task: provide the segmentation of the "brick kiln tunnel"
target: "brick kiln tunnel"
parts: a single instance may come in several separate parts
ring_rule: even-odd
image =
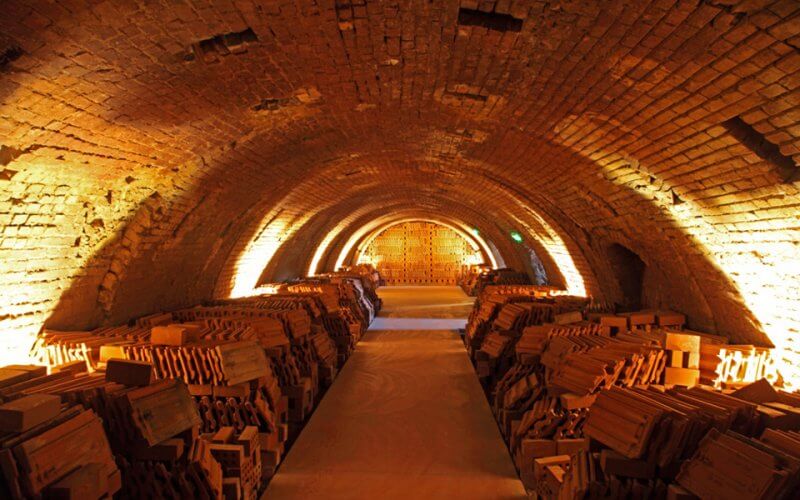
[[[525,486],[542,496],[583,494],[574,471],[601,463],[607,487],[639,494],[706,497],[714,470],[691,469],[692,448],[678,462],[645,458],[647,442],[634,452],[593,430],[616,390],[603,391],[596,404],[558,398],[551,379],[559,370],[525,358],[529,327],[556,322],[570,333],[548,331],[543,337],[588,335],[630,344],[634,335],[660,346],[658,361],[681,375],[609,381],[609,385],[711,385],[703,395],[750,423],[738,445],[798,450],[798,437],[761,435],[766,421],[793,422],[764,432],[797,431],[800,339],[800,4],[795,0],[407,0],[300,0],[54,1],[4,0],[0,11],[0,359],[0,421],[0,463],[7,495],[106,495],[122,486],[122,494],[217,495],[252,497],[271,476],[298,431],[380,307],[377,285],[456,285],[479,297],[466,329],[467,350],[496,416]],[[382,359],[391,372],[393,336],[373,331],[330,392],[286,471],[317,473],[311,437],[337,431],[321,422],[361,384],[358,373]],[[567,429],[560,436],[593,440],[590,452],[576,445],[571,460],[533,463],[535,456],[564,455],[560,445],[511,430],[535,410],[501,397],[508,386],[545,396],[562,415],[590,415],[586,430]],[[469,315],[468,299],[454,289],[403,290],[380,288],[388,316],[455,318]],[[402,490],[381,470],[381,494],[492,496],[462,463],[462,490],[421,480]],[[170,423],[137,421],[149,393],[187,411]],[[358,477],[342,471],[339,482],[301,495],[276,479],[274,497],[354,493]],[[408,333],[408,347],[422,359],[453,338]],[[734,402],[713,399],[765,375],[777,390],[760,385]],[[690,332],[677,341],[659,327],[682,314]],[[765,468],[796,478],[798,463],[783,456]],[[721,346],[738,359],[741,372],[720,374]],[[88,445],[60,461],[56,452],[70,436]],[[759,482],[751,498],[777,497],[780,486]],[[732,437],[722,428],[702,446],[729,446]],[[218,360],[212,368],[192,368],[191,356]],[[464,367],[432,356],[426,366]],[[155,459],[169,462],[169,473],[153,473]],[[235,460],[219,450],[222,445],[244,450]],[[109,358],[139,359],[114,370]],[[384,383],[402,396],[400,375]],[[375,458],[387,450],[354,448]],[[41,432],[39,459],[30,442]],[[749,465],[742,477],[761,480]],[[100,410],[117,404],[114,418]],[[613,313],[651,311],[628,317]]]

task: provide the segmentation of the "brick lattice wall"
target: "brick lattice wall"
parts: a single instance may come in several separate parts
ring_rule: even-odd
[[[483,263],[484,259],[479,251],[471,247],[467,240],[451,228],[433,223],[420,221],[401,223],[382,230],[363,250],[359,256],[358,262],[374,263],[388,285],[455,285],[463,266]]]

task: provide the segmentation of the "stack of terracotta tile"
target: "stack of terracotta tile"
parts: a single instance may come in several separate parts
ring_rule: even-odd
[[[553,321],[555,310],[553,304],[541,302],[529,302],[513,302],[503,305],[500,309],[492,326],[494,330],[512,332],[513,336],[518,336],[525,327],[532,325],[539,325]]]
[[[769,432],[760,440],[749,438],[733,432],[721,432],[713,428],[701,441],[694,456],[683,464],[676,479],[679,484],[695,495],[701,498],[728,498],[751,499],[795,498],[800,486],[800,443],[797,439],[797,434]]]
[[[269,309],[262,307],[252,307],[248,305],[235,304],[209,307],[196,307],[177,311],[172,314],[176,321],[185,323],[201,321],[208,319],[218,318],[232,320],[249,320],[272,319],[280,322],[286,335],[291,339],[300,338],[309,335],[311,328],[311,319],[308,313],[303,309]]]
[[[474,355],[475,364],[478,377],[483,381],[485,385],[492,386],[495,381],[494,378],[498,373],[503,374],[509,365],[507,364],[509,348],[512,344],[512,337],[504,335],[499,332],[492,331],[482,340],[481,347]]]
[[[42,367],[16,365],[0,369],[0,386],[3,390],[5,402],[0,407],[0,498],[73,497],[91,498],[110,497],[121,488],[121,475],[114,461],[101,419],[91,410],[63,404],[59,395],[42,393],[35,390],[42,379],[52,383],[69,377],[47,377]]]
[[[190,392],[194,396],[202,422],[201,431],[206,432],[213,432],[224,426],[234,426],[238,429],[248,426],[254,426],[265,432],[280,432],[279,427],[287,422],[285,414],[288,404],[277,384],[271,384],[264,379],[250,384],[231,387],[213,387],[210,394],[202,388],[190,387]]]
[[[530,280],[527,274],[511,269],[506,268],[500,269],[492,269],[487,266],[476,266],[471,268],[467,271],[466,275],[461,278],[460,283],[465,292],[469,295],[473,296],[480,295],[487,287],[496,286],[524,286],[530,284]]]
[[[604,483],[599,461],[596,456],[585,450],[580,450],[571,455],[557,455],[541,458],[535,463],[534,482],[538,496],[542,498],[555,498],[562,500],[585,498],[603,498]]]
[[[477,307],[486,302],[490,302],[498,304],[513,302],[533,301],[537,299],[543,299],[548,298],[550,293],[553,289],[552,287],[535,285],[492,285],[484,288],[475,300],[475,306]]]
[[[311,278],[306,278],[287,287],[289,292],[302,291],[320,291],[323,295],[328,314],[334,314],[341,308],[360,325],[362,334],[380,308],[380,302],[376,295],[368,296],[364,293],[363,282],[354,277],[336,273],[331,273]],[[335,295],[339,308],[331,307],[331,299]]]
[[[5,478],[0,488],[3,498],[32,498],[43,497],[92,498],[110,497],[119,490],[122,484],[120,472],[113,458],[100,418],[92,411],[75,407],[62,411],[60,405],[56,404],[55,412],[36,425],[16,427],[23,430],[3,433],[0,443],[0,469]],[[32,417],[27,401],[35,396],[29,396],[18,401],[19,406],[26,406],[21,421]],[[0,411],[3,415],[9,413],[8,406],[13,403],[7,403]]]
[[[475,305],[471,313],[465,329],[465,343],[470,353],[479,348],[482,341],[491,328],[492,321],[494,318],[499,307],[498,303],[487,301],[479,305]]]
[[[126,359],[131,359],[152,362],[157,378],[176,378],[193,385],[223,385],[230,386],[253,380],[267,375],[268,365],[264,350],[254,341],[198,340],[179,345],[139,344],[123,346],[122,350]],[[157,341],[154,334],[153,341]]]
[[[593,443],[570,451],[545,440],[522,439],[516,454],[536,457],[522,464],[523,481],[542,498],[747,498],[751,499],[792,498],[800,484],[800,401],[800,396],[774,389],[765,379],[727,395],[704,387],[666,389],[661,386],[634,389],[616,388],[601,392],[589,410],[583,432]],[[555,409],[555,402],[539,403],[545,415]],[[774,409],[779,409],[784,416],[775,419]]]
[[[262,479],[266,480],[275,472],[285,450],[285,446],[289,437],[289,399],[280,388],[276,377],[271,374],[250,383],[231,387],[217,386],[211,388],[211,394],[197,392],[205,388],[191,387],[199,413],[202,420],[201,433],[216,433],[225,428],[232,428],[236,432],[242,432],[247,428],[257,429],[262,465]]]
[[[337,285],[305,282],[291,284],[286,286],[286,291],[275,297],[283,297],[287,294],[299,297],[313,297],[320,309],[323,316],[330,315],[335,315],[345,308],[342,304],[340,289]]]
[[[342,294],[346,301],[358,306],[362,314],[361,320],[368,325],[371,322],[380,310],[381,301],[371,286],[370,282],[360,275],[342,272],[323,275],[331,283],[340,285]]]
[[[518,303],[507,303],[500,307],[493,324],[493,328],[498,331],[514,331],[521,328],[526,320],[529,310],[526,306],[533,303],[524,304]]]
[[[258,498],[258,492],[262,479],[262,453],[258,430],[256,427],[245,427],[241,432],[237,432],[233,427],[224,427],[215,433],[202,435],[202,439],[206,441],[211,454],[220,464],[223,478],[223,493],[226,498],[253,500]]]
[[[582,450],[571,456],[565,455],[540,459],[547,467],[539,473],[546,481],[542,487],[536,487],[540,497],[567,500],[578,498],[624,498],[691,499],[693,496],[675,484],[671,484],[660,478],[643,478],[635,468],[629,468],[629,464],[610,453],[592,453]]]
[[[464,292],[469,296],[473,296],[477,295],[480,286],[485,286],[486,277],[491,270],[490,266],[482,264],[475,264],[462,267],[456,281],[457,285],[461,287]]]
[[[278,290],[277,294],[267,295],[258,295],[250,297],[245,297],[233,299],[220,299],[208,302],[206,305],[211,306],[241,306],[249,308],[276,310],[293,310],[298,309],[306,311],[313,322],[319,321],[323,313],[324,306],[320,298],[317,294],[309,294],[291,293]]]
[[[339,299],[334,297],[334,314],[328,314],[328,308],[322,298],[323,294],[311,292],[303,293],[290,290],[326,290],[332,294],[337,290],[331,285],[315,284],[314,286],[303,284],[287,285],[284,290],[274,295],[215,301],[213,305],[241,306],[251,309],[271,310],[273,316],[281,311],[307,312],[310,324],[303,326],[302,330],[289,324],[282,331],[274,327],[268,333],[263,326],[258,328],[260,343],[267,349],[287,345],[285,332],[289,332],[292,342],[291,350],[303,375],[312,376],[317,386],[317,377],[325,387],[329,386],[338,371],[340,363],[344,361],[352,350],[355,339],[346,307],[339,306]]]
[[[304,401],[301,422],[310,410],[305,401],[312,399],[315,393],[309,383],[305,384],[297,366],[281,321],[268,317],[259,317],[236,320],[214,318],[194,323],[164,325],[155,327],[149,338],[152,343],[118,342],[102,346],[103,353],[97,366],[102,368],[109,353],[124,358],[154,362],[156,378],[179,378],[188,384],[204,431],[211,432],[223,426],[233,426],[240,430],[249,425],[257,427],[265,437],[264,452],[269,454],[265,474],[274,473],[289,435],[290,400],[282,394],[291,391],[299,385],[306,391],[298,397]],[[132,460],[127,465],[133,474],[149,474],[150,468]],[[187,469],[182,465],[174,469],[177,475],[188,473]],[[231,341],[238,338],[251,338],[259,341]],[[276,351],[271,359],[264,356],[271,351]],[[274,367],[270,359],[279,361]],[[103,337],[107,343],[112,337]]]
[[[539,299],[547,297],[549,287],[543,287],[532,285],[525,286],[487,286],[478,296],[475,301],[469,320],[472,321],[476,314],[480,313],[484,320],[488,320],[493,319],[494,310],[498,305],[513,302],[533,301]],[[487,307],[489,309],[488,316],[487,313]]]
[[[152,447],[144,460],[130,460],[128,455],[120,455],[117,460],[121,467],[125,481],[123,487],[116,498],[126,499],[157,498],[221,498],[223,491],[223,480],[221,466],[213,456],[205,441],[193,438],[188,445],[181,439],[170,440]]]
[[[212,386],[213,395],[195,397],[194,403],[186,386],[175,379],[155,381],[153,367],[147,363],[121,359],[111,359],[100,366],[106,370],[92,373],[61,372],[47,376],[39,371],[24,381],[15,367],[0,370],[7,375],[3,394],[9,405],[26,403],[28,397],[52,398],[57,411],[63,404],[81,406],[99,412],[105,429],[103,436],[111,446],[123,473],[123,499],[173,494],[177,497],[216,497],[222,494],[222,472],[207,448],[196,440],[199,429],[214,431],[228,424],[240,432],[251,424],[259,443],[260,455],[266,465],[264,473],[258,472],[258,484],[274,472],[280,459],[287,434],[286,419],[288,404],[276,384],[269,386],[264,379],[227,386]],[[120,478],[99,481],[82,473],[81,477],[100,487],[119,488]],[[50,411],[46,406],[39,404],[27,407],[37,412]],[[0,424],[3,420],[3,408],[0,406]],[[37,416],[27,412],[25,419]],[[277,407],[277,414],[273,414],[271,407]]]
[[[591,323],[583,321],[578,323],[573,323],[566,325],[557,325],[553,323],[529,326],[523,329],[522,334],[515,346],[515,352],[518,358],[533,361],[538,361],[545,349],[550,339],[556,337],[591,336],[599,335],[608,336],[609,332],[607,328],[603,327],[597,323]]]
[[[319,363],[323,360],[318,357],[310,339],[311,325],[309,316],[303,309],[277,311],[264,309],[243,308],[239,306],[227,306],[225,307],[195,308],[176,312],[174,316],[186,320],[205,318],[201,323],[205,328],[199,333],[202,339],[234,338],[239,339],[246,338],[256,340],[274,362],[281,377],[282,386],[297,383],[296,371],[301,376],[311,377],[314,393],[319,392]],[[317,328],[318,334],[328,337],[326,333]],[[246,315],[253,311],[253,316]]]
[[[177,498],[220,498],[224,491],[228,498],[255,498],[263,481],[275,473],[292,430],[298,432],[318,399],[321,377],[329,383],[380,305],[370,277],[350,273],[273,288],[280,294],[214,302],[205,306],[141,317],[130,326],[104,327],[88,332],[44,332],[33,347],[32,355],[52,368],[48,376],[44,368],[16,366],[0,368],[0,427],[7,417],[10,427],[0,429],[0,467],[10,491],[0,491],[0,497],[40,496],[95,497],[109,496],[123,486],[120,498],[172,497]],[[328,331],[347,339],[347,350],[339,351]],[[197,439],[200,431],[212,434],[210,439]],[[79,436],[80,444],[64,441]],[[69,451],[60,451],[60,445],[70,446]],[[44,473],[29,467],[46,468]]]
[[[582,429],[587,413],[586,408],[562,397],[549,397],[547,387],[542,383],[543,377],[541,365],[519,363],[510,369],[497,385],[492,406],[502,433],[506,439],[522,478],[526,485],[531,486],[533,479],[533,467],[535,459],[560,453],[571,453],[579,449],[588,448],[588,441],[583,437]]]
[[[601,443],[630,460],[645,460],[649,466],[661,468],[674,474],[675,465],[693,454],[700,438],[713,427],[720,430],[731,430],[752,436],[758,429],[759,423],[755,404],[716,392],[698,388],[688,389],[677,388],[664,392],[654,389],[630,389],[614,388],[600,393],[592,407],[584,430],[587,436]]]
[[[86,332],[64,332],[45,329],[37,338],[31,350],[31,357],[41,364],[48,366],[58,366],[79,361],[84,361],[90,369],[95,369],[100,358],[102,347],[111,344],[120,344],[144,342],[149,341],[151,326],[129,326],[125,325],[114,327],[105,327]]]
[[[686,320],[685,315],[673,311],[659,310],[641,310],[643,311],[630,312],[617,314],[605,313],[594,313],[590,315],[590,319],[597,321],[601,324],[612,329],[612,333],[645,332],[657,328],[661,329],[682,330]]]
[[[573,409],[566,409],[557,398],[549,397],[534,391],[531,398],[537,398],[532,406],[524,413],[519,421],[510,423],[509,446],[513,454],[514,461],[526,486],[530,488],[534,486],[534,467],[536,459],[557,455],[569,455],[579,450],[589,449],[589,442],[583,435],[582,429],[588,412],[585,408]]]
[[[257,380],[269,380],[274,377],[282,391],[289,396],[288,403],[290,422],[302,423],[311,411],[311,405],[319,393],[317,360],[306,335],[297,337],[291,345],[286,333],[287,324],[272,316],[239,317],[236,307],[226,308],[196,308],[175,314],[187,319],[213,316],[200,323],[196,336],[201,338],[190,337],[179,346],[132,345],[121,348],[126,358],[154,361],[158,378],[181,378],[189,384],[193,395],[199,397],[201,407],[211,406],[217,415],[216,421],[226,425],[234,425],[225,417],[228,412],[238,416],[241,423],[249,416],[248,422],[254,426],[258,423],[256,408],[250,406],[261,401],[253,391],[259,387],[244,387],[239,390],[232,388],[222,389]],[[151,342],[159,339],[161,329],[191,328],[195,323],[154,327]],[[231,337],[258,338],[258,343],[253,341],[227,342],[217,339]],[[234,372],[226,376],[215,376],[215,368]],[[278,402],[278,397],[271,397],[272,409]],[[224,397],[228,399],[224,404],[219,399]],[[241,399],[250,394],[250,400]],[[296,310],[305,316],[305,311]],[[211,415],[208,410],[203,414]],[[268,362],[265,355],[273,362]]]
[[[172,438],[185,431],[191,431],[195,433],[199,430],[200,418],[185,384],[177,380],[161,380],[141,387],[131,386],[121,389],[107,385],[103,393],[108,406],[103,416],[110,433],[110,440],[115,451],[146,449]],[[107,381],[111,372],[106,372]]]
[[[490,396],[490,400],[493,411],[497,413],[500,409],[504,408],[505,400],[505,394],[514,386],[521,381],[531,376],[536,376],[538,381],[541,371],[538,365],[531,363],[515,363],[504,375],[497,383],[494,387],[493,392]]]
[[[316,357],[319,361],[318,368],[321,384],[326,388],[331,385],[338,372],[338,355],[336,345],[327,333],[321,327],[310,336],[309,340],[314,350]]]
[[[473,328],[468,324],[466,331],[466,340],[472,354],[480,348],[486,335],[493,331],[515,339],[521,336],[522,330],[529,325],[538,325],[552,320],[553,312],[553,304],[533,302],[526,296],[523,301],[497,303],[490,301],[485,302],[476,316],[476,323]],[[516,300],[511,296],[503,296],[503,299]],[[483,320],[486,316],[489,320]]]
[[[527,326],[516,344],[514,362],[488,391],[494,413],[526,486],[541,498],[695,498],[738,498],[733,492],[748,489],[742,498],[780,498],[800,485],[797,433],[800,429],[800,397],[777,389],[770,384],[780,379],[770,375],[768,358],[749,346],[726,346],[724,338],[683,329],[684,316],[659,310],[625,315],[591,315],[589,324],[573,312],[553,317],[567,324]],[[717,373],[726,360],[719,353],[742,352],[734,358],[743,361],[727,383]],[[499,331],[487,334],[487,353],[505,353],[510,347],[497,341],[504,338]],[[716,358],[710,368],[721,391],[697,385],[704,380],[709,355]],[[714,486],[730,473],[745,477],[724,487]],[[743,387],[744,373],[766,377]],[[749,466],[758,472],[753,478],[746,478]]]
[[[713,344],[709,342],[701,345],[701,377],[712,382],[717,388],[737,388],[763,378],[775,383],[780,382],[780,375],[778,370],[780,361],[776,357],[772,348],[757,347],[752,345],[733,345]]]
[[[553,322],[557,315],[561,316],[559,323],[570,323],[574,321],[582,321],[581,309],[587,305],[587,298],[564,296],[549,297],[553,287],[533,285],[512,285],[500,286],[494,285],[486,287],[475,302],[465,330],[465,342],[471,354],[479,349],[485,335],[492,330],[506,332],[515,337],[519,337],[525,327]]]
[[[664,350],[643,344],[621,341],[614,338],[599,336],[554,337],[542,357],[542,362],[548,369],[547,378],[550,386],[556,394],[570,393],[580,396],[586,396],[615,385],[630,386],[658,383],[661,379],[665,363]]]
[[[476,369],[489,389],[498,381],[513,362],[513,348],[521,336],[526,327],[553,320],[554,314],[554,305],[550,303],[526,301],[522,302],[509,302],[500,305],[496,316],[483,337],[476,335],[470,340],[471,354],[476,365]],[[581,314],[578,310],[567,315],[580,318]]]
[[[550,324],[525,328],[519,344],[523,355],[516,355],[515,362],[497,382],[490,395],[494,412],[501,430],[508,443],[524,481],[530,486],[533,480],[534,459],[555,454],[559,450],[566,453],[588,448],[588,440],[583,437],[582,427],[587,415],[587,408],[593,399],[571,394],[563,394],[563,389],[544,383],[546,366],[540,362],[542,353],[551,342],[566,339],[598,338],[608,330],[599,325],[585,322],[579,312],[568,312],[556,316],[564,325]],[[605,345],[613,341],[603,336],[594,346]],[[486,339],[491,340],[495,334],[489,334]],[[527,347],[529,354],[524,355]]]
[[[492,408],[503,435],[508,441],[512,432],[512,422],[521,420],[525,413],[535,402],[541,398],[543,389],[535,372],[520,371],[516,374],[512,383],[509,377],[504,377],[504,386],[496,391]]]
[[[286,286],[287,293],[313,294],[319,298],[324,310],[322,318],[322,325],[337,346],[340,367],[350,355],[369,323],[368,317],[361,305],[353,301],[350,297],[356,296],[352,283],[347,282],[338,284],[327,282],[323,280],[306,280]]]
[[[381,276],[379,272],[373,264],[367,263],[360,263],[355,265],[340,267],[339,273],[347,275],[358,275],[362,280],[365,290],[375,290],[383,284]]]
[[[84,373],[64,371],[48,375],[37,374],[30,379],[3,387],[3,397],[9,400],[7,409],[17,405],[26,405],[29,398],[54,399],[56,409],[69,408],[56,416],[42,414],[48,408],[41,404],[25,407],[37,413],[25,417],[47,418],[41,426],[54,429],[36,438],[37,446],[48,456],[47,473],[39,477],[59,476],[60,493],[84,494],[87,498],[103,496],[98,491],[116,491],[123,484],[122,498],[140,498],[174,490],[183,494],[216,496],[221,493],[221,476],[216,480],[219,465],[195,445],[200,420],[197,410],[184,383],[176,380],[154,381],[152,366],[147,363],[118,359],[110,359],[105,372]],[[58,437],[49,449],[51,433],[67,428],[76,437],[74,442]],[[112,450],[122,471],[121,482],[111,457]],[[75,464],[81,465],[75,476],[60,477],[75,469]],[[84,470],[82,464],[101,464],[102,473],[94,466]],[[24,488],[25,475],[15,474],[16,480],[21,480]],[[68,422],[60,416],[70,411]]]

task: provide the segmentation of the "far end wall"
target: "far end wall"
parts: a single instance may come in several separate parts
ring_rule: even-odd
[[[453,230],[445,226],[433,223],[420,221],[402,223],[387,228],[371,241],[359,257],[359,262],[370,262],[376,266],[387,285],[454,285],[463,266],[483,262],[483,257],[479,249],[474,248],[466,239]]]

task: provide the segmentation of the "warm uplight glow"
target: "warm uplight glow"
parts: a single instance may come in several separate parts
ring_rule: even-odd
[[[800,226],[769,234],[758,232],[743,234],[724,232],[703,221],[701,208],[688,201],[671,207],[670,211],[683,229],[693,237],[707,256],[716,262],[737,288],[746,306],[760,322],[763,330],[775,346],[773,357],[786,387],[791,390],[800,389],[800,364],[796,362],[800,352],[800,313],[797,307],[796,298],[800,292],[800,249],[797,244],[800,239]]]
[[[15,364],[40,364],[30,356],[31,347],[35,341],[39,328],[31,327],[15,330],[0,330],[0,339],[2,339],[2,348],[0,348],[0,367]]]
[[[283,221],[273,221],[265,226],[254,240],[250,242],[236,263],[232,289],[229,298],[236,298],[257,295],[261,293],[257,288],[258,281],[262,272],[280,247],[287,234],[286,225]]]
[[[320,244],[316,248],[309,266],[307,273],[308,276],[313,276],[318,274],[320,263],[321,260],[326,253],[329,247],[334,240],[341,232],[343,224],[340,223],[337,227],[328,232]],[[338,270],[341,266],[338,262],[334,270]]]
[[[69,154],[65,160],[52,157],[60,152],[48,149],[48,153],[22,155],[7,166],[16,172],[12,180],[3,179],[1,190],[7,199],[15,192],[25,204],[14,208],[15,218],[25,219],[26,206],[37,207],[35,216],[23,225],[11,222],[4,233],[0,253],[0,366],[11,364],[39,364],[29,353],[40,330],[58,307],[63,294],[72,287],[74,278],[86,276],[85,268],[93,255],[122,231],[129,222],[129,216],[146,203],[152,193],[151,189],[127,188],[124,196],[114,196],[114,203],[102,206],[95,202],[97,193],[110,193],[125,177],[124,173],[117,180],[111,172],[96,177],[84,173],[85,164]],[[64,213],[80,205],[90,206],[95,222],[103,223],[94,227],[81,223]],[[6,95],[0,103],[0,115],[13,116],[16,108],[10,105],[20,96]],[[143,186],[157,184],[150,177],[136,175]],[[124,276],[125,266],[121,260],[113,262],[116,271]],[[136,251],[136,247],[127,247],[129,260]],[[61,245],[60,241],[70,241],[69,245]],[[136,219],[141,228],[141,219]],[[36,191],[29,190],[35,185]]]
[[[283,285],[279,283],[275,284],[267,284],[261,285],[255,288],[253,295],[273,295],[279,293]]]
[[[719,389],[731,385],[736,386],[745,385],[765,378],[772,384],[779,382],[782,365],[774,356],[772,349],[757,349],[752,347],[747,350],[721,348],[718,357],[720,361],[715,371],[717,375],[714,386]]]
[[[558,233],[547,221],[521,201],[516,200],[533,218],[536,224],[536,228],[520,219],[514,217],[517,223],[527,229],[527,233],[540,242],[557,266],[565,281],[567,294],[575,296],[586,297],[587,293],[584,279],[565,243]]]

